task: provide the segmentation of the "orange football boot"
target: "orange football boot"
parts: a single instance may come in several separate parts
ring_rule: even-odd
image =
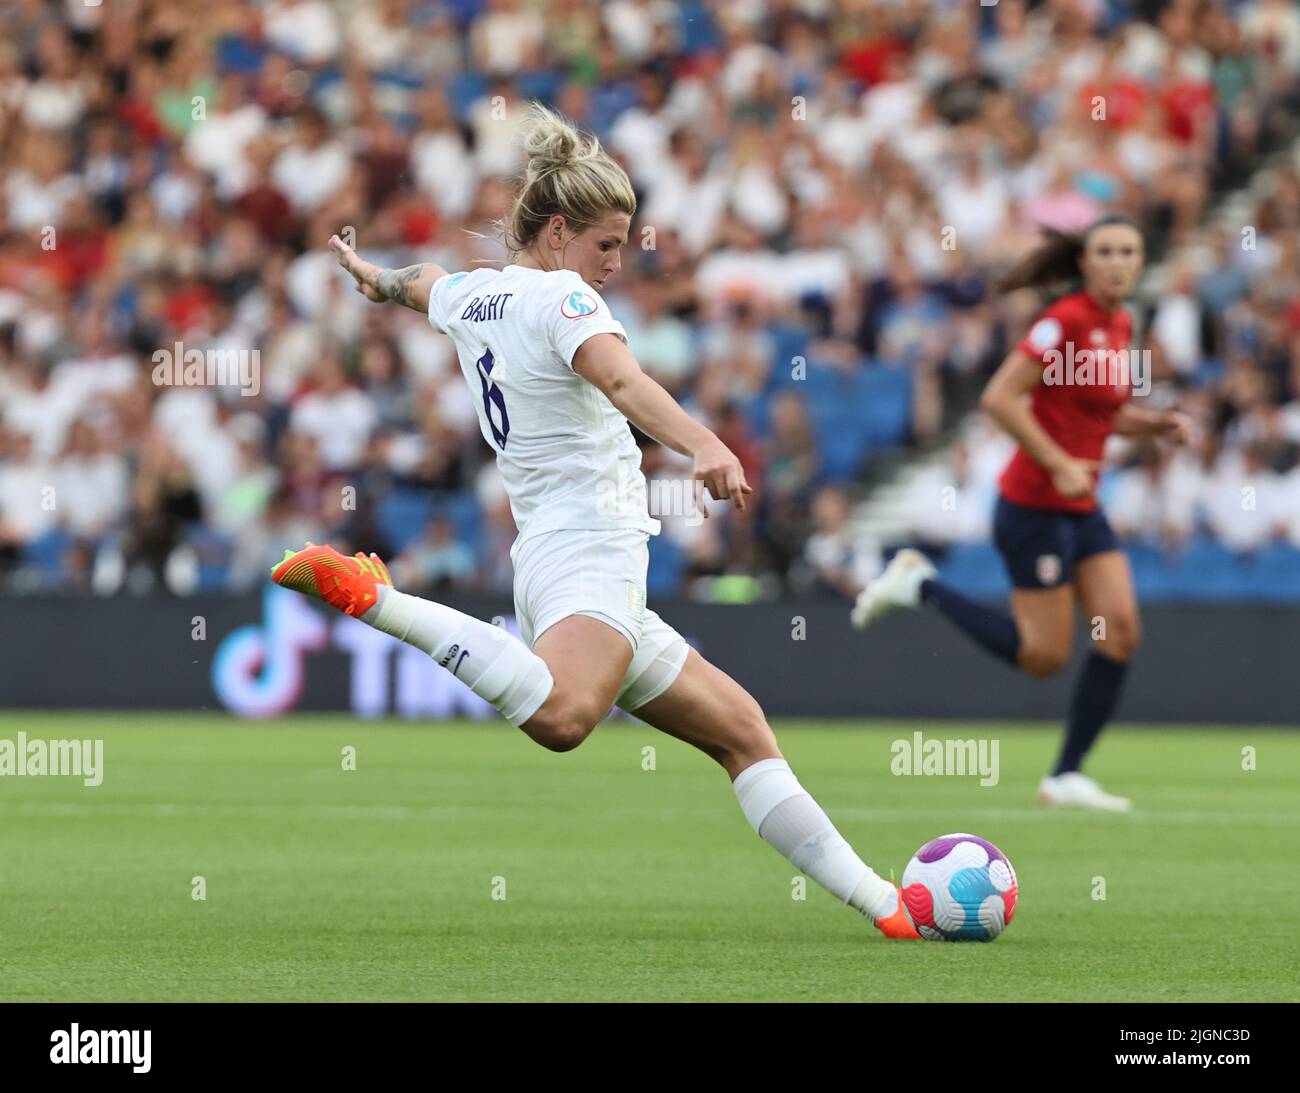
[[[392,579],[383,561],[373,553],[368,556],[360,551],[353,557],[343,556],[328,545],[322,546],[308,542],[302,550],[295,552],[286,550],[284,559],[271,571],[271,579],[279,585],[320,599],[351,616],[360,616],[377,602],[379,585],[393,586]]]
[[[887,916],[875,919],[873,924],[883,933],[886,938],[893,939],[923,940],[913,923],[910,915],[902,897],[901,888],[895,884],[898,895],[898,903],[895,912]]]

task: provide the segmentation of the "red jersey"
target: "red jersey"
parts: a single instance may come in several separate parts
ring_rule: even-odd
[[[1107,313],[1084,291],[1060,299],[1042,313],[1017,348],[1044,367],[1044,381],[1031,393],[1031,412],[1047,434],[1071,456],[1100,462],[1105,444],[1113,429],[1115,414],[1131,395],[1130,373],[1124,365],[1131,356],[1132,322],[1123,307]],[[1098,506],[1094,497],[1066,499],[1053,487],[1050,474],[1023,449],[1018,449],[1002,474],[999,485],[1002,496],[1012,502],[1033,508],[1075,512],[1091,512]],[[1098,356],[1098,350],[1119,353],[1118,357]]]

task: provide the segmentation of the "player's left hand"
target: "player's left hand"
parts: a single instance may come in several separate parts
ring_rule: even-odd
[[[716,438],[696,452],[693,476],[697,483],[697,496],[705,487],[715,500],[730,499],[737,510],[743,511],[745,507],[745,495],[754,492],[745,477],[740,461],[722,442]],[[705,506],[699,505],[707,518],[709,512]]]
[[[1188,414],[1178,411],[1166,411],[1161,426],[1161,435],[1172,441],[1175,445],[1184,446],[1190,443],[1192,434],[1192,420]]]

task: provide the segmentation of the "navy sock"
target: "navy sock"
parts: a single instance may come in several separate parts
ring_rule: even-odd
[[[1114,660],[1094,651],[1088,656],[1077,682],[1070,704],[1066,738],[1053,775],[1079,770],[1085,756],[1116,707],[1128,667],[1127,663]]]
[[[960,629],[986,650],[1013,666],[1017,666],[1020,638],[1014,620],[1007,614],[967,598],[948,586],[934,579],[926,579],[920,584],[921,601],[933,604]]]

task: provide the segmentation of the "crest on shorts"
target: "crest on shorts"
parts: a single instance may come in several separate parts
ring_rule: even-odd
[[[646,601],[646,593],[644,589],[631,580],[626,582],[628,602],[628,607],[637,618],[641,618],[644,614]]]
[[[1054,585],[1059,582],[1062,572],[1062,566],[1060,556],[1053,554],[1039,555],[1036,561],[1036,574],[1040,583],[1044,585]]]

